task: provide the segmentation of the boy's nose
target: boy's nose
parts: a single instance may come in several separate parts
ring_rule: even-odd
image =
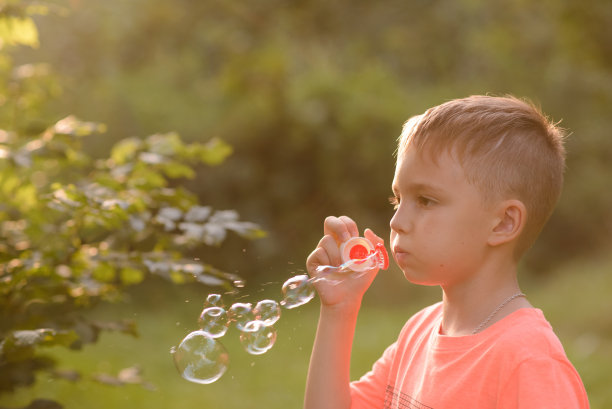
[[[395,212],[393,216],[390,221],[390,226],[391,230],[400,233],[406,233],[411,229],[409,228],[410,224],[407,215],[402,212],[402,208],[400,206]]]

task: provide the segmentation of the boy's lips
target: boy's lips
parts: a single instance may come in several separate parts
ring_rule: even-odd
[[[402,248],[398,246],[393,246],[392,250],[394,254],[407,254],[408,252]]]
[[[394,246],[392,249],[393,255],[396,262],[401,265],[402,261],[406,261],[406,258],[409,257],[410,253],[406,250],[398,246]]]

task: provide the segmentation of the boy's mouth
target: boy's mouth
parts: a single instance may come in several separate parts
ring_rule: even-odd
[[[403,264],[407,263],[410,256],[410,252],[403,248],[395,244],[392,248],[393,257],[397,264],[401,266]]]
[[[396,259],[399,257],[405,257],[409,255],[409,252],[399,247],[395,246],[394,246],[392,250],[393,254],[396,258]]]
[[[404,249],[397,245],[394,245],[392,248],[393,253],[395,254],[408,253]]]

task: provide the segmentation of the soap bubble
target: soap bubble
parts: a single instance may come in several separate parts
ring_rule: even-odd
[[[193,331],[184,338],[178,347],[172,349],[173,358],[178,371],[183,378],[189,381],[202,384],[209,384],[215,382],[226,372],[229,361],[229,356],[224,346],[218,341],[214,339],[203,331]]]
[[[206,299],[204,303],[204,307],[213,307],[211,306],[224,308],[222,297],[220,294],[209,294]]]
[[[281,313],[281,309],[279,305],[276,301],[267,299],[259,301],[253,309],[253,313],[255,317],[255,319],[261,321],[263,325],[268,326],[272,325],[277,322],[280,318]]]
[[[297,275],[289,279],[283,284],[282,289],[283,299],[280,304],[287,309],[292,309],[305,304],[315,297],[315,293],[314,288],[313,288],[307,275]]]
[[[230,321],[234,322],[237,329],[242,330],[247,323],[254,320],[254,316],[252,310],[252,303],[235,303],[227,310]]]
[[[223,336],[227,331],[229,324],[229,320],[227,312],[223,308],[214,306],[212,307],[204,308],[200,315],[198,322],[201,329],[203,331],[213,338],[218,338]]]
[[[247,323],[242,330],[240,337],[240,340],[244,348],[249,354],[256,355],[260,355],[265,353],[272,348],[276,340],[277,335],[274,327],[265,325],[262,321],[256,320]]]

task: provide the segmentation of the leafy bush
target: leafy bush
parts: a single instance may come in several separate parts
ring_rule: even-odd
[[[177,133],[155,134],[143,139],[127,137],[114,145],[108,158],[93,158],[81,149],[84,138],[103,137],[106,126],[68,116],[42,129],[36,108],[57,91],[49,67],[33,64],[14,66],[8,51],[12,45],[37,45],[36,28],[29,15],[43,11],[40,5],[35,8],[14,1],[0,9],[0,101],[3,106],[0,118],[0,393],[12,392],[16,387],[32,385],[37,371],[54,369],[55,361],[41,352],[44,346],[58,346],[79,350],[83,344],[96,342],[101,331],[117,331],[137,336],[135,324],[129,321],[103,322],[88,319],[84,313],[101,303],[121,300],[126,288],[142,282],[148,275],[161,276],[173,283],[199,282],[206,285],[229,288],[241,285],[241,277],[224,272],[192,256],[203,246],[220,246],[229,230],[249,239],[263,236],[263,232],[254,223],[241,221],[235,210],[215,210],[199,203],[197,197],[181,185],[180,180],[195,178],[197,167],[220,165],[233,150],[221,140],[214,138],[205,143],[184,143]]]

